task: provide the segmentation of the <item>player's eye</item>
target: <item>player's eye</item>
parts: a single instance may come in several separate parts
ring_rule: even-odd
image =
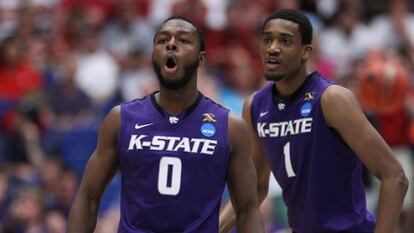
[[[288,46],[293,44],[293,40],[290,38],[282,38],[281,42],[282,42],[283,45],[287,45]]]
[[[267,37],[263,37],[262,39],[263,43],[267,44],[271,42],[271,38],[266,36]]]
[[[187,44],[191,42],[187,39],[182,38],[178,39],[178,42],[180,43]]]
[[[165,38],[160,38],[157,40],[157,44],[165,44],[169,41]]]

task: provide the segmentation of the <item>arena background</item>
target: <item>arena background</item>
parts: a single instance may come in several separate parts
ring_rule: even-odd
[[[264,83],[258,50],[260,26],[264,17],[274,10],[285,8],[303,9],[311,19],[314,29],[314,54],[309,62],[309,70],[318,70],[327,77],[351,89],[360,98],[367,116],[391,146],[402,163],[411,182],[413,182],[412,157],[414,104],[412,86],[414,70],[414,20],[413,1],[392,0],[183,0],[0,0],[0,233],[64,233],[69,209],[87,160],[95,146],[97,130],[105,114],[116,104],[146,95],[158,88],[150,62],[154,31],[161,21],[171,15],[183,15],[197,23],[205,33],[207,43],[208,65],[199,70],[199,87],[203,93],[227,107],[235,114],[240,115],[244,99]],[[108,188],[99,211],[97,233],[116,233],[119,214],[119,198],[120,180],[118,174]],[[261,207],[267,232],[287,232],[286,212],[277,183],[272,179],[270,194]],[[404,206],[399,233],[414,233],[413,193],[410,187]],[[379,182],[366,173],[365,177],[369,207],[375,214]],[[226,202],[228,198],[226,191],[222,197]]]

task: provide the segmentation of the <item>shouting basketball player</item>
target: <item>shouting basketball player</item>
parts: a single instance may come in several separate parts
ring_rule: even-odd
[[[122,233],[177,232],[218,232],[219,213],[221,198],[226,180],[237,215],[237,227],[239,232],[263,233],[263,226],[257,206],[256,193],[256,175],[250,155],[251,150],[248,129],[242,119],[229,115],[229,111],[201,94],[197,89],[197,68],[206,61],[203,33],[191,22],[181,17],[172,17],[163,22],[154,37],[153,66],[160,83],[159,91],[143,98],[123,104],[112,109],[103,122],[99,133],[98,144],[89,161],[71,210],[68,226],[68,233],[85,233],[94,231],[100,199],[108,183],[119,168],[122,176],[121,201],[121,215],[118,232]]]

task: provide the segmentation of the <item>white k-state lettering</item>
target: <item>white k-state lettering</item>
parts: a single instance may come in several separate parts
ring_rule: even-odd
[[[299,119],[280,122],[273,122],[269,123],[263,122],[258,122],[257,125],[257,130],[259,137],[282,137],[291,135],[295,135],[303,133],[307,133],[311,132],[312,128],[312,118],[303,118]]]
[[[149,135],[131,135],[128,150],[140,150],[147,146],[150,150],[159,151],[163,150],[168,151],[182,151],[192,153],[198,153],[212,155],[214,152],[217,144],[217,140],[213,140],[198,138],[179,137],[165,136],[155,136],[150,140],[142,140]]]

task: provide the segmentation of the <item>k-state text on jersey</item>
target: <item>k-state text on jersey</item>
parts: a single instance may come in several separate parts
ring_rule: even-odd
[[[257,130],[259,137],[282,137],[291,135],[295,135],[303,133],[307,133],[311,132],[312,128],[312,118],[300,118],[302,119],[297,119],[293,120],[278,122],[273,122],[269,123],[265,122],[258,122],[257,125]]]
[[[155,136],[150,140],[142,140],[149,135],[131,135],[128,150],[140,150],[146,147],[154,151],[180,151],[192,153],[197,153],[213,155],[218,141],[209,139],[199,138],[180,137],[166,136]]]

